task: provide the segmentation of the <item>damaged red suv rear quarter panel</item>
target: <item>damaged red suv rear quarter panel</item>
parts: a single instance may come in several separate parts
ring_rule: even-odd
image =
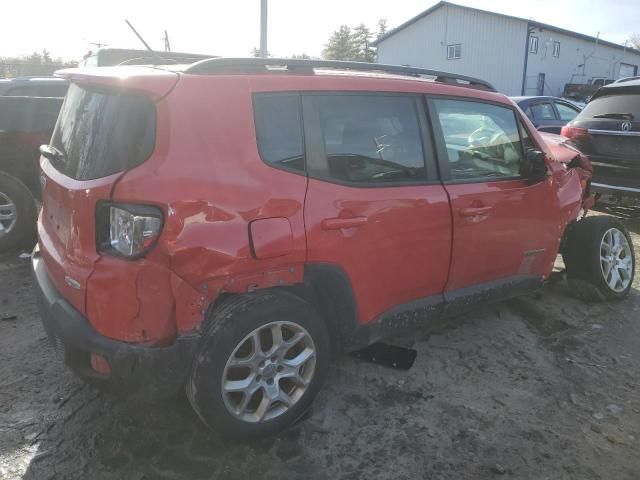
[[[271,286],[302,283],[305,258],[305,237],[303,209],[307,178],[269,167],[259,160],[253,122],[252,97],[246,77],[189,76],[175,86],[170,96],[157,103],[157,147],[148,161],[126,173],[113,190],[113,201],[157,205],[163,209],[165,215],[163,231],[156,247],[145,259],[134,261],[124,268],[114,268],[113,262],[124,263],[121,259],[103,258],[96,264],[90,304],[100,305],[91,317],[104,334],[120,339],[125,331],[130,339],[142,339],[142,329],[148,339],[168,339],[178,331],[190,331],[197,327],[211,301],[224,292],[239,292]],[[137,298],[132,302],[111,302],[125,291],[145,291],[145,298]],[[253,253],[250,239],[250,223],[259,231]],[[132,330],[130,325],[133,318],[138,318],[139,328]],[[135,282],[144,282],[144,288],[136,288]]]

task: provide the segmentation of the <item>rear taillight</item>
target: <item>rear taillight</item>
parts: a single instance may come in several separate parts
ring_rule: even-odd
[[[588,129],[583,128],[573,127],[567,125],[561,128],[561,135],[571,140],[580,140],[589,137],[589,133]]]
[[[161,210],[155,207],[143,205],[117,204],[103,202],[97,206],[96,217],[97,232],[96,237],[98,251],[128,258],[137,258],[145,254],[153,247],[161,232],[163,224],[163,216]]]

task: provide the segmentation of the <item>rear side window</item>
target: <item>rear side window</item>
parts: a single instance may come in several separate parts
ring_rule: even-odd
[[[580,119],[590,119],[597,115],[616,114],[632,114],[634,122],[640,120],[640,91],[635,94],[613,95],[598,97],[588,103],[580,115]],[[620,118],[615,118],[615,120],[620,120]]]
[[[296,94],[257,94],[254,98],[254,110],[257,142],[259,151],[263,161],[274,166],[290,169],[301,172],[305,172],[304,151],[300,108],[300,96]]]
[[[148,99],[143,96],[108,90],[97,90],[73,85],[69,88],[52,137],[52,145],[61,152],[61,156],[52,161],[54,167],[66,175],[79,180],[96,179],[129,169],[142,163],[150,156],[155,145],[156,117],[155,105]]]
[[[579,110],[562,103],[556,103],[556,107],[558,111],[561,120],[566,121],[570,121],[574,119],[578,114]]]
[[[443,134],[452,180],[460,181],[494,179],[518,176],[524,155],[524,151],[520,135],[519,126],[514,111],[508,108],[477,102],[443,99],[432,100]]]
[[[320,127],[326,158],[326,174],[331,179],[355,184],[362,183],[413,182],[425,180],[426,174],[420,126],[414,97],[382,95],[355,95],[345,94],[337,95],[324,94],[309,96]]]

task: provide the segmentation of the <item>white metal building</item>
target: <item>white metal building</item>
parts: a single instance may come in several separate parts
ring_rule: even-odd
[[[640,51],[600,39],[538,22],[440,1],[430,8],[384,35],[376,41],[378,62],[413,66],[472,76],[489,81],[500,91],[509,95],[561,95],[566,83],[590,83],[596,79],[614,79],[637,75],[640,62]]]

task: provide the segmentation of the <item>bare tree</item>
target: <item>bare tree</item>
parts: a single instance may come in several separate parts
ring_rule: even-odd
[[[634,48],[640,50],[640,33],[635,33],[626,41]]]

